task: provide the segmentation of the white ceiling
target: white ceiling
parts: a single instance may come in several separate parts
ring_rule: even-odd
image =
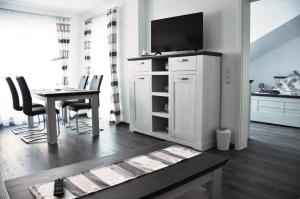
[[[255,42],[251,43],[251,59],[253,60],[257,58],[287,42],[299,36],[300,34],[300,15],[298,15],[298,16],[270,32],[257,40]]]
[[[1,8],[1,3],[6,4],[12,4],[22,6],[37,8],[51,10],[69,12],[69,13],[80,14],[94,9],[95,8],[99,7],[105,3],[112,0],[0,0],[0,6]]]

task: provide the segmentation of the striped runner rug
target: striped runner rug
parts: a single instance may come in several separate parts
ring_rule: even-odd
[[[64,196],[59,198],[68,199],[72,199],[88,195],[102,190],[125,182],[161,169],[177,163],[183,160],[188,159],[201,154],[201,152],[181,146],[174,145],[148,154],[142,155],[119,162],[109,166],[101,167],[101,166],[82,173],[67,177],[64,177]],[[58,198],[54,196],[53,197],[54,181],[32,186],[29,189],[36,199],[47,199]]]

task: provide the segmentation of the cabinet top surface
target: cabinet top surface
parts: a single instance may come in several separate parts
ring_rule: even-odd
[[[259,93],[253,93],[250,95],[255,96],[270,97],[274,97],[289,98],[300,99],[300,95],[291,95],[275,94]]]
[[[128,58],[128,61],[147,60],[148,59],[157,59],[173,57],[191,56],[196,55],[202,55],[217,56],[221,57],[222,55],[222,53],[209,51],[196,51],[198,52],[194,52],[178,53],[162,55],[155,55],[144,56],[132,58]]]

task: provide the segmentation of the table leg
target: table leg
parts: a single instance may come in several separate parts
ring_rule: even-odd
[[[68,117],[67,108],[63,108],[62,111],[63,111],[62,115],[63,113],[63,122],[68,122]]]
[[[210,189],[210,193],[211,199],[220,199],[221,197],[221,186],[222,172],[222,168],[220,168],[213,171],[212,176],[212,180]]]
[[[28,116],[28,128],[33,128],[34,127],[34,123],[33,118],[32,116]]]
[[[91,99],[92,116],[92,124],[93,136],[98,136],[99,134],[99,112],[98,107],[99,109],[98,103],[99,105],[99,95],[97,94],[98,95],[93,95],[93,97]]]
[[[46,103],[46,109],[47,121],[46,126],[47,128],[48,144],[56,144],[57,142],[57,137],[56,120],[56,113],[55,104],[55,100],[51,99],[52,98],[47,98]]]

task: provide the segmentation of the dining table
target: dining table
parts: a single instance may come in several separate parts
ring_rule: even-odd
[[[82,99],[90,99],[91,103],[92,115],[92,136],[94,137],[99,135],[99,96],[100,90],[87,90],[83,89],[65,88],[60,89],[49,89],[31,90],[32,98],[41,100],[45,102],[46,114],[46,124],[47,138],[48,144],[55,144],[58,142],[57,135],[56,111],[55,101],[59,101],[73,100]]]

